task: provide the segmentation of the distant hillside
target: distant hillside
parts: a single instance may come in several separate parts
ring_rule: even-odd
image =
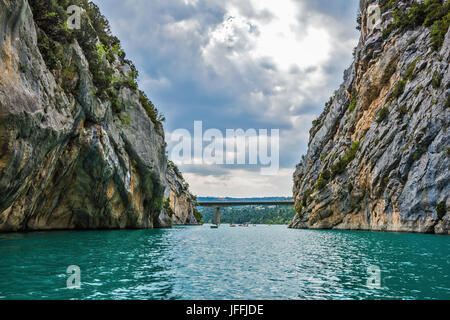
[[[288,224],[295,217],[295,208],[288,206],[270,206],[256,205],[254,206],[249,206],[225,208],[221,208],[221,222],[225,224],[230,223],[239,224],[249,222],[253,224]],[[197,199],[199,202],[206,201],[273,201],[292,200],[292,198],[286,197],[274,197],[252,198],[229,198],[207,197],[201,197]],[[213,208],[199,208],[200,213],[203,215],[203,219],[205,223],[212,223],[213,215]]]

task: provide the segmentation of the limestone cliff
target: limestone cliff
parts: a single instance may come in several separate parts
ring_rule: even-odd
[[[294,192],[297,214],[290,226],[296,228],[349,229],[450,234],[449,193],[449,159],[450,155],[449,136],[450,77],[449,66],[450,57],[449,4],[444,1],[376,1],[362,0],[358,22],[362,34],[354,55],[354,62],[344,75],[344,82],[327,104],[324,112],[313,124],[308,151],[294,173]]]
[[[195,216],[197,200],[188,190],[188,186],[181,174],[173,163],[169,163],[167,174],[167,179],[169,183],[170,187],[166,196],[171,209],[172,219],[174,225],[197,225],[199,222]]]
[[[173,224],[196,223],[193,213],[195,201],[184,184],[180,184],[181,176],[168,167],[165,151],[164,132],[156,109],[136,84],[137,71],[120,48],[120,42],[110,34],[108,24],[95,5],[83,0],[75,1],[83,10],[81,30],[68,30],[65,1],[0,0],[0,232],[65,229],[110,229],[168,227]]]

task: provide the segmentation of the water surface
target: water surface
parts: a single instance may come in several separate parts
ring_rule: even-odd
[[[0,299],[450,299],[450,237],[418,234],[372,233],[368,232],[291,230],[284,226],[261,226],[245,228],[231,228],[226,224],[215,230],[207,226],[152,230],[118,231],[54,232],[20,234],[0,234]],[[66,270],[69,265],[78,265],[81,270],[81,289],[68,289],[65,284],[68,277]],[[381,288],[368,288],[367,283],[369,266],[378,266],[381,271]]]

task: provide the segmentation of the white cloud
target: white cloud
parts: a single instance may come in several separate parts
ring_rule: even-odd
[[[227,4],[223,22],[210,32],[208,45],[203,48],[203,54],[207,63],[210,63],[213,67],[218,66],[213,56],[222,52],[215,50],[217,47],[233,49],[242,42],[247,51],[242,51],[242,46],[228,51],[227,58],[238,63],[244,54],[253,60],[257,60],[269,57],[280,67],[285,71],[296,65],[302,68],[315,66],[328,60],[331,53],[330,36],[327,29],[320,25],[307,25],[298,19],[299,11],[303,9],[300,2],[296,2],[292,0],[280,0],[274,5],[273,1],[263,0],[251,0],[249,4],[258,12],[271,12],[271,19],[246,16],[237,4],[231,1]]]
[[[113,32],[120,38],[127,54],[136,64],[140,72],[140,85],[162,113],[167,117],[166,128],[169,153],[174,144],[170,140],[170,133],[179,128],[185,128],[192,132],[194,120],[203,120],[205,127],[221,129],[256,128],[280,129],[280,158],[282,169],[277,177],[264,177],[259,175],[259,169],[240,167],[236,168],[203,166],[184,167],[185,177],[190,184],[194,193],[216,196],[241,196],[269,194],[291,195],[292,178],[291,174],[302,153],[306,152],[312,120],[321,113],[328,98],[341,82],[343,71],[350,64],[352,48],[356,45],[358,36],[355,26],[357,0],[226,0],[95,0],[111,22]]]
[[[312,99],[320,103],[316,92],[328,84],[327,73],[323,68],[332,57],[333,45],[333,31],[321,23],[321,14],[309,13],[307,19],[301,18],[306,10],[302,2],[290,0],[279,0],[276,5],[267,0],[249,0],[243,10],[241,2],[228,2],[222,23],[210,30],[207,43],[201,50],[204,63],[218,74],[223,83],[227,83],[229,88],[236,88],[236,81],[248,90],[239,92],[236,99],[240,102],[230,109],[230,114],[244,108],[260,119],[278,119],[278,123],[288,123],[290,116],[298,114],[305,100]],[[261,12],[270,12],[269,19]],[[254,8],[250,12],[248,6]]]
[[[295,169],[281,169],[278,175],[274,176],[263,176],[257,171],[252,171],[241,169],[230,169],[227,174],[215,175],[203,175],[187,172],[183,174],[186,179],[189,183],[191,188],[200,196],[231,197],[253,197],[286,196],[292,193],[292,176]]]

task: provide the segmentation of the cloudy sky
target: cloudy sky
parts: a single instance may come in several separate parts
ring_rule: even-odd
[[[225,196],[240,197],[263,196],[292,196],[292,176],[295,166],[306,151],[312,121],[322,112],[325,103],[342,81],[343,72],[352,62],[352,49],[356,46],[359,34],[355,28],[359,0],[94,0],[110,22],[113,33],[120,38],[127,57],[135,63],[140,73],[139,84],[166,118],[165,127],[170,158],[176,142],[172,141],[174,130],[185,129],[193,133],[195,121],[203,121],[203,130],[214,128],[224,133],[226,129],[280,129],[280,169],[276,175],[263,176],[258,166],[181,165],[180,168],[194,193],[201,196]]]

